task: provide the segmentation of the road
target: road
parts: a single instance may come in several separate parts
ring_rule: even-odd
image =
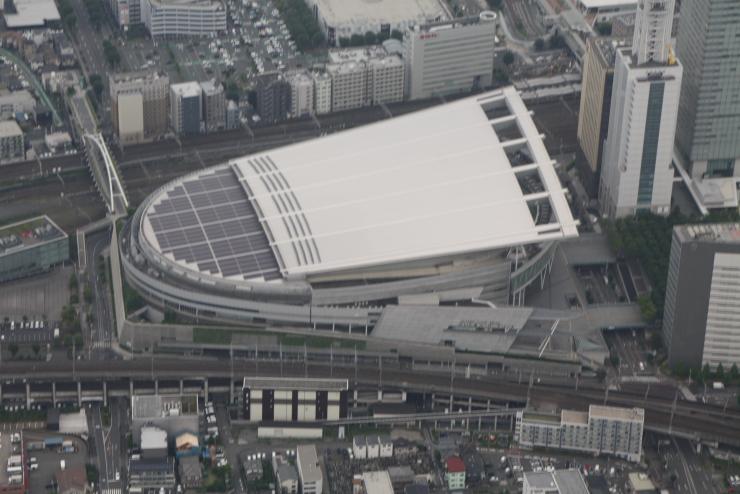
[[[109,228],[104,231],[95,233],[86,237],[86,246],[87,264],[86,279],[93,291],[94,320],[90,332],[88,343],[97,358],[105,358],[110,357],[110,349],[113,336],[112,331],[112,315],[109,284],[106,282],[107,268],[102,274],[98,268],[99,260],[102,256],[104,250],[108,248],[111,233]]]
[[[246,493],[240,474],[241,470],[239,460],[239,447],[232,434],[230,417],[227,408],[222,404],[216,404],[214,410],[220,437],[226,458],[231,466],[232,478],[232,486],[235,492],[239,494]]]

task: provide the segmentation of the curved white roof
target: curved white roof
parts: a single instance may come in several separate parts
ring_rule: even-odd
[[[269,233],[285,276],[310,274],[497,248],[577,235],[577,230],[550,158],[530,116],[517,92],[512,87],[385,121],[232,161]],[[494,127],[500,127],[517,125],[521,135],[505,147],[527,145],[532,164],[513,168]],[[549,197],[556,223],[536,226],[526,199]],[[545,192],[525,197],[515,173],[538,173]],[[484,106],[500,106],[504,111],[487,116]]]
[[[149,244],[186,269],[207,272],[214,277],[273,280],[280,277],[295,279],[317,274],[464,254],[577,236],[577,230],[551,160],[527,109],[514,88],[508,88],[294,145],[232,160],[228,165],[205,170],[171,183],[150,202],[141,229]],[[551,218],[538,225],[534,216]]]

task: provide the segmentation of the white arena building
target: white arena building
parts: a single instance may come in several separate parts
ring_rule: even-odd
[[[506,88],[389,120],[238,159],[179,178],[158,189],[144,201],[122,234],[123,265],[127,281],[152,303],[200,319],[347,329],[373,327],[388,303],[468,303],[481,300],[500,305],[521,304],[526,286],[544,281],[558,240],[577,236],[577,226],[541,136],[515,88]]]

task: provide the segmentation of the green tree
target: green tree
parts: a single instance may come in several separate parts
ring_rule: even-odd
[[[508,66],[512,65],[513,64],[515,60],[515,56],[513,52],[509,50],[506,50],[503,55],[503,63]]]
[[[724,381],[725,377],[725,372],[722,363],[719,363],[717,367],[715,372],[715,376],[716,380],[720,381]]]
[[[76,291],[78,288],[78,280],[76,274],[72,273],[70,276],[68,286],[70,291]]]
[[[638,305],[639,305],[641,314],[644,320],[649,323],[653,323],[657,316],[657,310],[653,301],[651,297],[647,295],[643,295],[638,298]]]
[[[40,346],[37,342],[32,345],[32,349],[36,357],[37,355],[37,358],[40,351]]]
[[[712,376],[711,369],[709,365],[710,364],[705,364],[702,369],[701,373],[701,377],[704,382],[708,381],[711,377]]]
[[[357,34],[353,34],[350,39],[350,45],[355,47],[364,45],[365,41],[365,37],[363,35]]]
[[[610,36],[612,32],[612,24],[609,22],[598,22],[595,27],[597,32],[602,36]]]
[[[13,358],[14,357],[18,354],[19,349],[18,345],[15,343],[10,343],[8,346],[8,350]]]
[[[104,83],[102,77],[98,74],[92,74],[89,78],[90,88],[91,86],[94,96],[97,101],[101,101],[102,94],[104,89]]]
[[[367,31],[365,34],[364,38],[365,44],[369,45],[373,45],[377,43],[377,35],[375,32],[371,31]]]
[[[403,33],[399,30],[395,29],[391,31],[391,33],[390,37],[398,40],[401,41],[403,40]]]
[[[563,37],[559,32],[560,31],[555,31],[549,40],[549,45],[550,49],[559,49],[565,47],[565,41]]]
[[[348,47],[351,45],[351,41],[350,37],[340,37],[339,40],[339,46],[345,48],[343,47]]]
[[[729,372],[729,377],[732,382],[736,381],[740,375],[737,364],[735,363],[734,362]]]
[[[487,0],[487,4],[490,9],[495,10],[500,10],[502,5],[502,0]]]
[[[92,289],[91,288],[89,284],[86,284],[83,291],[83,296],[84,300],[87,304],[91,304],[93,299]]]

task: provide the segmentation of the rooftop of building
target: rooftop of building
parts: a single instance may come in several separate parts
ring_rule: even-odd
[[[492,11],[482,11],[479,15],[456,18],[452,20],[445,19],[412,26],[408,30],[421,33],[432,32],[445,29],[458,29],[466,26],[477,25],[489,22],[493,23],[498,17],[497,13]],[[491,26],[495,29],[495,23]]]
[[[151,70],[141,70],[137,71],[114,73],[110,73],[109,80],[113,83],[119,83],[141,81],[158,80],[163,79],[169,80],[169,78],[166,74]]]
[[[557,470],[553,472],[542,471],[540,472],[525,472],[524,476],[528,485],[535,490],[553,490],[557,489],[557,492],[561,494],[589,494],[589,490],[583,477],[579,471],[574,469],[567,470]]]
[[[214,80],[201,81],[200,84],[202,91],[208,95],[212,94],[223,93],[223,87],[221,83],[218,83]]]
[[[590,10],[593,9],[613,9],[617,8],[628,9],[636,9],[637,5],[637,0],[578,0],[578,4],[583,8]]]
[[[145,474],[153,472],[164,473],[174,473],[174,459],[170,457],[158,458],[142,458],[130,460],[128,465],[129,471],[132,475],[137,474]]]
[[[588,413],[580,411],[572,410],[561,410],[561,421],[562,423],[586,425],[588,422]]]
[[[67,238],[67,234],[60,228],[47,216],[40,216],[30,219],[21,221],[0,227],[0,257],[62,238]]]
[[[618,48],[629,46],[629,40],[617,37],[591,37],[587,40],[590,45],[594,46],[598,53],[600,62],[605,66],[613,70],[616,58],[616,52]]]
[[[11,13],[5,10],[4,14],[6,25],[9,29],[21,28],[40,27],[51,21],[59,21],[61,18],[54,0],[14,0],[13,3],[17,12]]]
[[[316,482],[322,479],[322,474],[318,459],[317,449],[314,444],[305,445],[298,445],[296,451],[301,477],[303,482]]]
[[[198,401],[196,395],[171,396],[155,395],[142,395],[132,397],[132,417],[135,419],[143,419],[173,416],[194,415],[198,415]]]
[[[57,492],[63,493],[66,492],[84,492],[87,485],[87,474],[84,466],[76,466],[57,471],[54,475],[57,485]]]
[[[396,25],[407,22],[423,23],[439,18],[446,18],[446,11],[439,0],[377,0],[370,2],[363,0],[317,0],[318,10],[329,26],[337,28],[348,25],[354,25],[363,26],[370,23]]]
[[[447,458],[445,463],[447,472],[452,473],[460,473],[465,472],[465,464],[463,460],[457,456],[452,456]]]
[[[297,471],[295,467],[289,463],[285,462],[280,462],[276,472],[280,482],[291,481],[298,481],[298,475]]]
[[[186,82],[174,84],[170,86],[172,92],[181,97],[196,97],[201,95],[201,86],[199,82],[195,81],[189,81],[191,82]]]
[[[170,7],[186,7],[202,9],[210,9],[225,10],[224,3],[220,0],[150,0],[151,3],[165,8]]]
[[[15,120],[7,120],[5,121],[0,121],[0,138],[23,136],[23,131]]]
[[[231,160],[228,164],[192,173],[163,186],[147,201],[141,222],[139,239],[180,268],[203,279],[273,281],[294,280],[352,270],[485,253],[525,244],[536,244],[578,236],[577,226],[541,134],[515,88],[509,87],[327,136]],[[224,225],[235,226],[229,244],[249,237],[249,244],[229,251],[208,248],[220,243]]]
[[[348,389],[348,380],[344,379],[318,378],[290,378],[268,377],[245,377],[243,381],[244,388],[255,389],[288,390],[323,391],[344,391]]]
[[[634,493],[651,493],[656,491],[655,485],[645,473],[637,472],[633,472],[628,474],[628,479]]]
[[[141,432],[140,445],[142,450],[161,449],[167,449],[167,432],[157,427],[142,427]]]
[[[644,421],[644,409],[640,408],[631,408],[595,405],[589,405],[589,417],[592,419],[603,419],[629,421]]]
[[[365,494],[392,494],[394,491],[392,483],[388,472],[384,470],[379,471],[363,472],[362,479],[365,489]]]
[[[674,234],[682,241],[688,241],[692,240],[699,241],[705,241],[721,243],[740,243],[740,223],[715,223],[713,224],[693,224],[679,225],[674,227]]]

